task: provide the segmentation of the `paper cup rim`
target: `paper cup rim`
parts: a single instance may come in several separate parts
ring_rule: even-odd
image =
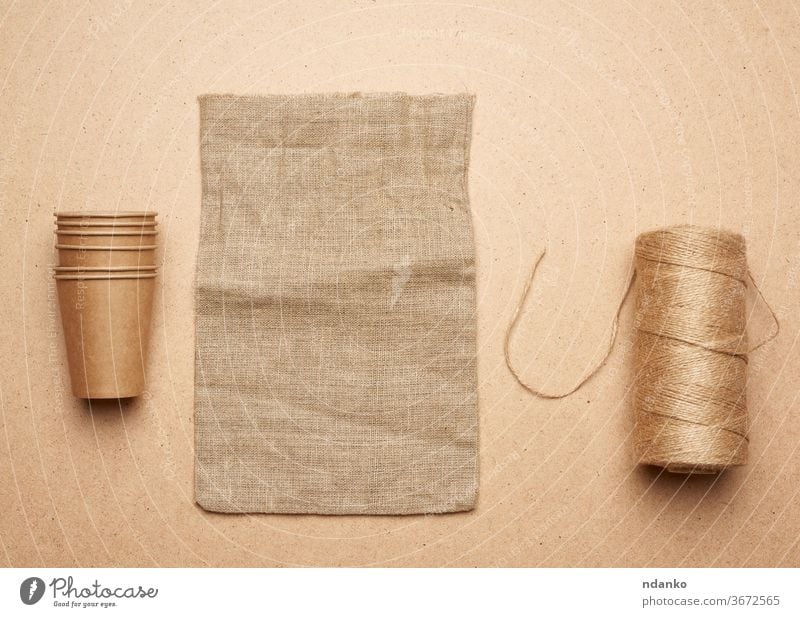
[[[156,211],[99,211],[95,212],[67,211],[55,212],[54,215],[57,218],[127,218],[136,217],[147,218],[154,217],[159,213]]]
[[[109,246],[97,245],[83,245],[55,244],[55,248],[62,250],[98,250],[121,251],[136,251],[155,250],[158,245],[132,245],[128,246],[118,245]]]
[[[119,221],[111,220],[107,221],[93,220],[85,221],[68,220],[64,221],[56,221],[57,226],[84,227],[90,228],[93,227],[153,227],[159,224],[156,220],[150,221],[144,220],[136,222],[132,221]]]
[[[155,231],[122,231],[118,232],[114,231],[94,231],[62,230],[58,229],[53,232],[58,235],[75,236],[89,236],[93,237],[98,236],[107,236],[111,237],[118,236],[128,237],[135,236],[153,236],[158,235],[159,232]]]
[[[155,272],[151,273],[140,274],[130,273],[125,273],[111,274],[106,276],[87,274],[89,275],[75,274],[54,274],[53,278],[57,280],[126,280],[151,279],[156,278],[157,274]]]
[[[133,266],[54,266],[53,271],[57,273],[62,272],[68,273],[71,272],[85,272],[89,273],[96,272],[134,272],[138,271],[155,272],[158,266],[154,265],[135,265]]]

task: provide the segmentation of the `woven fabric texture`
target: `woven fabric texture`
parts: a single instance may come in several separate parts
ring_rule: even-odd
[[[404,514],[461,511],[473,508],[477,489],[477,415],[474,245],[466,184],[473,98],[467,95],[415,96],[391,93],[247,97],[211,95],[200,98],[202,187],[201,233],[196,276],[195,482],[197,503],[210,511],[341,514]]]

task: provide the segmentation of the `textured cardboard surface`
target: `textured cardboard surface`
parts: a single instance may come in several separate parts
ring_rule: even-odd
[[[393,6],[389,1],[281,3],[266,9],[249,2],[93,3],[80,6],[6,2],[0,14],[0,128],[5,138],[0,169],[0,213],[4,259],[0,423],[0,564],[18,566],[201,565],[800,565],[800,433],[797,412],[800,257],[797,161],[800,51],[794,43],[800,19],[790,4],[714,3],[537,3],[498,1]],[[198,94],[352,91],[471,92],[477,95],[469,180],[478,259],[480,488],[477,510],[464,514],[401,517],[233,516],[206,513],[194,504],[192,489],[193,383],[192,284],[199,223]],[[580,393],[563,401],[537,401],[517,386],[503,364],[502,336],[534,256],[546,246],[548,251],[518,334],[514,357],[530,380],[554,390],[571,385],[600,355],[631,264],[634,237],[642,230],[679,222],[726,226],[746,234],[752,273],[782,320],[781,336],[750,359],[751,462],[719,478],[666,475],[637,467],[632,446],[630,307],[623,312],[620,340],[605,370]],[[159,210],[158,280],[147,395],[128,403],[87,404],[71,397],[53,279],[52,211],[108,208]],[[754,341],[769,328],[763,309],[755,308],[751,331]]]

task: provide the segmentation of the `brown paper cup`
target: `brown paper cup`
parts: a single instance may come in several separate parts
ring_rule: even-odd
[[[78,398],[91,399],[113,399],[137,396],[145,390],[145,370],[156,274],[139,275],[117,274],[100,276],[60,275],[55,276],[66,346],[73,394]]]
[[[112,232],[106,231],[64,231],[58,230],[54,232],[57,238],[57,243],[62,245],[115,247],[120,246],[139,246],[156,244],[157,231],[116,231]]]
[[[85,267],[128,267],[151,266],[155,265],[155,245],[132,247],[103,247],[79,246],[55,244],[59,254],[58,258],[60,266]]]

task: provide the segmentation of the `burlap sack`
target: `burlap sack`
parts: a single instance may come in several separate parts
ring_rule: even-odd
[[[196,281],[196,500],[206,510],[229,512],[400,514],[459,511],[473,508],[477,486],[476,351],[474,250],[466,183],[473,97],[469,96],[410,96],[402,94],[338,94],[258,97],[201,96],[202,217]]]

